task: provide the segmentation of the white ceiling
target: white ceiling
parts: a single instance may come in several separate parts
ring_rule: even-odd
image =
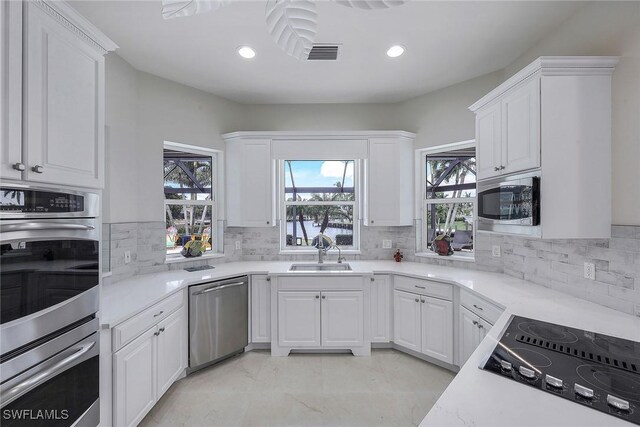
[[[135,68],[243,103],[332,103],[399,102],[462,81],[503,68],[583,6],[581,2],[533,1],[426,1],[414,0],[396,8],[369,11],[348,8],[330,1],[317,1],[318,25],[317,43],[341,43],[343,48],[338,62],[306,62],[293,59],[279,49],[268,34],[265,23],[265,2],[237,0],[217,11],[190,17],[162,20],[160,1],[95,1],[75,1],[71,4],[120,46],[117,53]],[[404,44],[408,49],[403,56],[391,60],[384,52],[394,43]],[[235,50],[242,45],[251,45],[258,53],[253,60],[240,59]]]

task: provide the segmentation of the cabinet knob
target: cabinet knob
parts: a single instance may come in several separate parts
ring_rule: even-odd
[[[20,171],[25,171],[26,168],[24,164],[19,162],[12,165],[13,169]]]
[[[270,223],[270,221],[267,221],[266,224],[269,225]]]
[[[164,332],[165,331],[165,327],[163,327],[159,329],[159,333]]]
[[[498,171],[501,169],[498,167],[494,167],[494,171]]]
[[[373,224],[374,222],[374,220],[371,220],[370,223]]]
[[[474,325],[478,326],[477,325],[479,324],[477,320],[476,322],[474,319],[473,324]]]
[[[158,332],[154,332],[155,337],[156,336],[159,336],[160,332],[156,331]]]
[[[323,294],[322,299],[326,299],[326,295],[325,297]]]
[[[317,295],[315,297],[316,299],[320,299],[318,298],[321,296]]]
[[[500,170],[504,170],[506,167],[502,165],[500,166]]]
[[[40,165],[36,165],[32,167],[32,171],[39,174],[43,173],[44,168]]]
[[[375,281],[375,279],[376,278],[372,277],[370,279],[371,282]]]
[[[271,279],[272,278],[268,277],[267,276],[266,281],[270,282],[268,281],[271,281]]]
[[[425,299],[421,299],[421,303],[425,303],[426,300]]]
[[[483,329],[483,325],[479,323],[477,324],[478,328]]]
[[[415,302],[419,302],[420,300],[417,298],[415,298]]]

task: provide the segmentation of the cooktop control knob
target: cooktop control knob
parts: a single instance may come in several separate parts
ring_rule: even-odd
[[[622,411],[629,411],[630,409],[629,402],[609,394],[608,396],[607,394],[607,402],[609,405]]]
[[[547,384],[555,388],[562,388],[563,386],[563,380],[552,376],[548,374],[546,374],[545,379]]]
[[[500,364],[502,369],[506,371],[511,371],[512,369],[512,364],[509,362],[502,360],[501,359]]]
[[[576,383],[574,386],[574,392],[578,395],[582,397],[588,399],[592,399],[594,395],[594,394],[593,390]]]
[[[524,377],[530,379],[534,379],[535,377],[535,372],[532,370],[523,366],[520,366],[519,369],[519,373]]]

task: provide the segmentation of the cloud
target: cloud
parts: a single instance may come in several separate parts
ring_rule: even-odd
[[[342,179],[344,172],[345,166],[345,162],[341,161],[323,161],[320,172],[323,177],[337,178]],[[354,170],[352,161],[347,164],[346,177],[353,177]]]

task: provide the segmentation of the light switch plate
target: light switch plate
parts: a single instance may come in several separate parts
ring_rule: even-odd
[[[124,252],[124,262],[125,264],[129,264],[131,261],[131,251],[128,251],[128,250]]]
[[[236,250],[240,250],[241,248],[241,241],[235,241],[235,248]]]
[[[385,249],[391,249],[392,247],[392,240],[383,239],[382,242],[382,247]]]
[[[498,245],[493,245],[492,248],[492,256],[495,257],[501,257],[501,247]]]
[[[595,264],[593,263],[585,262],[584,265],[584,278],[592,280],[596,280],[596,273]]]

